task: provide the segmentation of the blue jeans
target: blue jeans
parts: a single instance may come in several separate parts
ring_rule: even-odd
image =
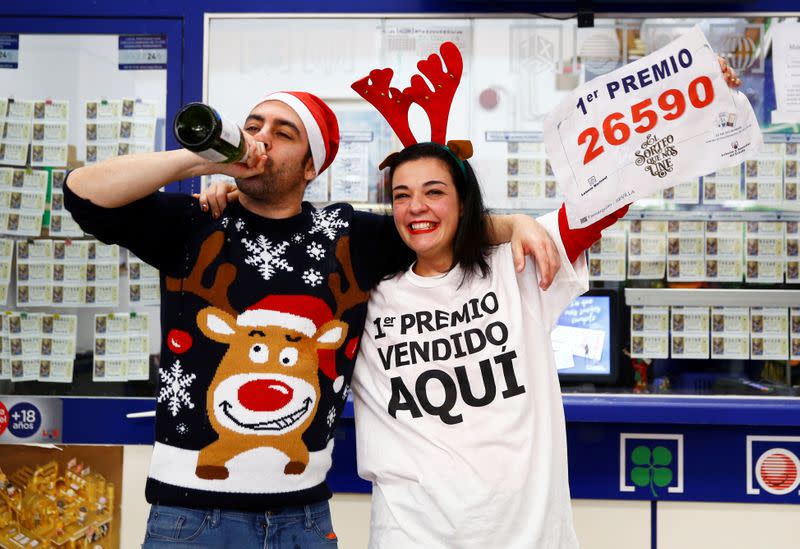
[[[328,501],[305,506],[287,507],[278,511],[254,512],[213,509],[196,509],[153,504],[149,515],[143,549],[207,548],[212,549],[230,548],[235,549],[275,549],[338,548],[337,539],[333,531]]]

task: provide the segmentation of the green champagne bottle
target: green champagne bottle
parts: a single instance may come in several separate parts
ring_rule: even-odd
[[[176,140],[185,148],[212,162],[232,163],[237,162],[245,162],[247,158],[247,145],[241,130],[238,126],[224,119],[214,108],[202,103],[194,102],[183,106],[177,114],[174,121],[173,129]]]

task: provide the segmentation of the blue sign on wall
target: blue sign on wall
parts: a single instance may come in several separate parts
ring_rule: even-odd
[[[167,37],[163,34],[156,35],[119,35],[119,70],[151,70],[162,69],[167,70]]]
[[[683,492],[683,436],[679,434],[620,433],[620,492],[637,493],[657,499],[664,494]]]
[[[14,69],[18,68],[19,54],[19,34],[0,34],[0,68],[10,69]]]
[[[748,495],[757,496],[764,494],[780,497],[786,497],[798,501],[798,487],[800,483],[800,436],[764,436],[752,435],[746,437],[746,449],[747,479],[746,490]]]

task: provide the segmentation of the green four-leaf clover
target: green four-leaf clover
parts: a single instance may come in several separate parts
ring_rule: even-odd
[[[654,498],[658,497],[653,485],[664,488],[671,483],[673,477],[673,473],[668,467],[672,461],[672,453],[666,448],[662,446],[658,446],[652,449],[645,446],[638,446],[633,451],[631,455],[632,462],[636,465],[631,472],[631,479],[634,484],[640,487],[650,486],[651,492]]]

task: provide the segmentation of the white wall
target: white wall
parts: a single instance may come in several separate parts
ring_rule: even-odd
[[[573,500],[573,509],[576,532],[582,549],[648,549],[650,545],[650,503],[645,501],[591,500]]]
[[[659,504],[657,549],[683,549],[697,547],[712,549],[795,549],[800,546],[800,538],[797,527],[800,510],[797,505],[723,503],[704,502],[663,502]]]
[[[371,496],[367,494],[349,494],[339,493],[334,495],[331,504],[332,519],[339,542],[339,549],[358,549],[367,547],[369,533],[370,501]]]
[[[122,523],[120,529],[121,549],[139,549],[144,539],[145,528],[150,506],[145,499],[144,488],[149,468],[153,446],[130,445],[124,447],[121,504]]]
[[[658,507],[658,549],[752,549],[757,548],[780,549],[796,549],[799,545],[796,525],[799,509],[797,505],[780,505],[680,502],[659,502]],[[582,549],[648,549],[650,545],[650,501],[588,500],[573,500],[575,526]],[[125,446],[124,451],[124,469],[123,473],[121,543],[121,549],[138,549],[142,544],[149,507],[144,498],[144,484],[150,460],[152,446]],[[333,520],[341,549],[362,549],[367,547],[370,510],[370,496],[365,494],[341,494],[335,494],[331,502]]]

